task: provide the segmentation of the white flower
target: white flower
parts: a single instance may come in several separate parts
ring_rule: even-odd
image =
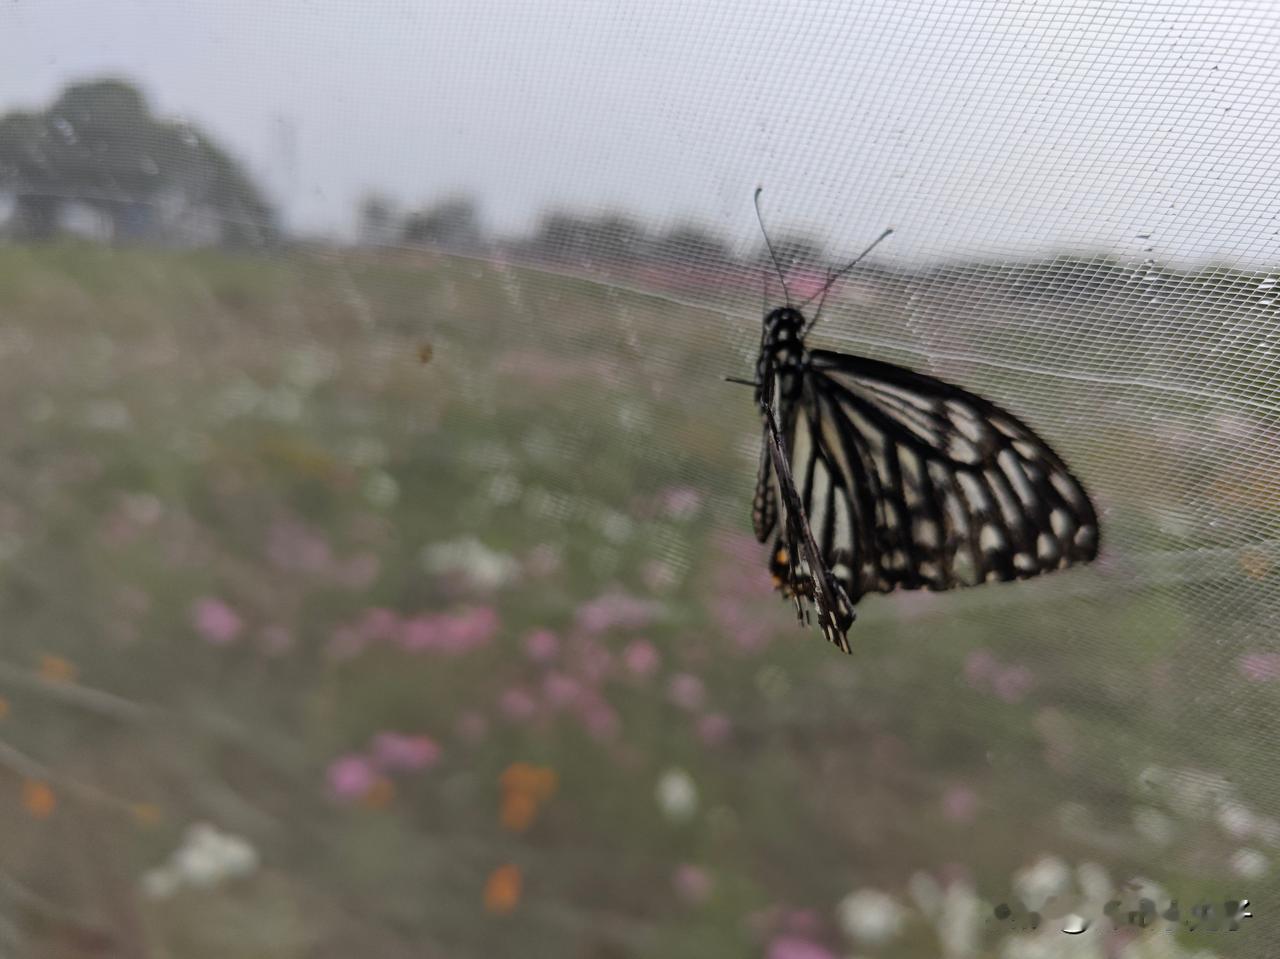
[[[917,907],[924,916],[931,920],[935,920],[942,907],[943,897],[942,889],[934,877],[920,870],[912,875],[908,883],[908,890]]]
[[[145,873],[142,879],[143,893],[152,898],[167,898],[184,885],[202,888],[212,888],[229,880],[250,875],[257,869],[259,862],[257,851],[244,838],[220,831],[208,823],[195,823],[187,829],[183,843],[171,856],[168,862]]]
[[[972,888],[965,882],[953,882],[948,887],[943,898],[940,918],[936,924],[944,956],[954,959],[975,956],[978,950],[981,927],[980,904]]]
[[[1093,862],[1084,862],[1078,866],[1076,872],[1078,885],[1089,903],[1098,905],[1099,912],[1103,905],[1111,899],[1115,888],[1105,867]]]
[[[1188,816],[1203,817],[1209,814],[1218,807],[1232,799],[1234,786],[1222,776],[1196,769],[1181,769],[1172,772],[1169,783],[1169,804],[1175,811]]]
[[[184,845],[177,850],[171,860],[173,867],[187,883],[199,886],[212,886],[232,878],[237,878],[250,874],[256,869],[258,862],[256,850],[244,839],[221,831],[207,823],[197,823],[188,828]]]
[[[892,896],[875,889],[866,888],[851,893],[842,900],[836,908],[840,925],[851,938],[868,945],[877,945],[886,943],[898,935],[907,912]]]
[[[170,866],[162,866],[148,870],[143,876],[141,882],[142,891],[145,896],[152,899],[162,899],[167,898],[177,891],[182,882],[181,876]]]
[[[1248,848],[1241,848],[1232,855],[1230,861],[1230,866],[1235,873],[1243,878],[1250,879],[1259,879],[1266,875],[1270,869],[1269,861],[1265,855],[1256,849]]]
[[[1237,839],[1243,839],[1253,834],[1256,827],[1256,819],[1250,810],[1241,803],[1234,801],[1226,801],[1219,806],[1217,817],[1218,823],[1225,832]]]
[[[460,573],[476,586],[486,589],[496,589],[519,576],[520,566],[517,560],[506,554],[492,550],[473,537],[467,537],[462,539],[430,545],[423,549],[421,555],[422,566],[428,573],[439,574],[454,572]]]
[[[681,769],[673,768],[663,773],[658,782],[655,793],[659,805],[665,815],[673,821],[685,821],[692,817],[696,811],[698,803],[698,795],[696,785],[688,773]]]
[[[379,508],[387,508],[395,504],[399,496],[399,485],[393,477],[384,471],[378,470],[370,474],[363,486],[363,494],[366,500],[372,505]]]
[[[1066,892],[1070,886],[1071,876],[1068,866],[1056,856],[1045,856],[1031,866],[1014,875],[1014,890],[1028,910],[1040,910],[1050,897],[1060,895]]]
[[[599,525],[602,533],[611,543],[620,544],[627,542],[634,534],[634,524],[628,517],[616,511],[606,510],[602,513]]]

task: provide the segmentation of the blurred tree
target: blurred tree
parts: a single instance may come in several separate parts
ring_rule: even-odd
[[[424,210],[411,213],[405,218],[403,229],[404,240],[408,243],[430,245],[460,252],[471,252],[481,249],[485,246],[484,234],[480,224],[478,205],[472,197],[447,197]]]
[[[365,196],[360,204],[358,230],[359,242],[366,246],[382,246],[396,241],[396,222],[397,216],[393,202],[380,194],[372,193]]]
[[[682,224],[651,240],[651,250],[655,259],[675,265],[716,266],[730,262],[732,258],[727,243],[720,237],[700,226],[693,224]]]
[[[552,211],[543,215],[529,245],[532,253],[537,256],[589,266],[629,263],[645,258],[651,248],[651,241],[642,225],[634,219],[622,214],[610,213],[595,217],[585,217],[563,211]]]
[[[15,206],[15,227],[20,236],[40,239],[56,232],[64,208],[77,203],[92,208],[110,219],[112,238],[187,243],[263,244],[276,237],[275,215],[238,163],[193,125],[154,118],[140,90],[122,80],[103,80],[69,86],[44,113],[12,113],[0,118],[0,189],[13,195]]]

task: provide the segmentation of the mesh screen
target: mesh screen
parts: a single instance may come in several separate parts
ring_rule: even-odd
[[[1003,3],[407,4],[11,7],[0,14],[0,53],[11,82],[0,95],[0,623],[0,940],[10,955],[728,957],[1183,957],[1274,955],[1280,823],[1276,760],[1280,402],[1275,387],[1280,212],[1271,160],[1280,113],[1279,20],[1271,3]],[[753,375],[763,309],[783,298],[750,203],[762,183],[762,212],[792,292],[801,298],[887,226],[896,232],[831,292],[810,344],[901,363],[983,394],[1034,426],[1079,474],[1099,505],[1103,552],[1097,564],[1020,583],[864,599],[843,657],[774,594],[749,521],[761,427],[748,390],[721,377]]]

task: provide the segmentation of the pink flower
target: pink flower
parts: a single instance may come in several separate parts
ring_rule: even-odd
[[[808,939],[795,936],[786,935],[775,938],[770,944],[767,955],[769,959],[837,959],[834,953],[822,946]]]
[[[552,670],[543,679],[543,691],[544,697],[549,704],[556,708],[562,708],[571,705],[577,701],[581,694],[581,687],[577,680],[561,672]]]
[[[687,902],[697,904],[705,901],[710,895],[713,883],[709,874],[701,867],[691,864],[682,864],[677,868],[673,877],[673,886],[677,894]]]
[[[710,713],[701,717],[698,722],[697,729],[700,739],[709,746],[716,746],[722,744],[728,739],[731,729],[731,725],[727,717],[718,713]]]
[[[968,683],[975,688],[981,688],[994,677],[999,668],[999,663],[988,650],[976,650],[969,653],[965,661],[964,670]]]
[[[372,745],[373,761],[379,767],[386,770],[400,770],[413,771],[429,768],[437,763],[441,754],[441,748],[433,739],[424,735],[409,735],[388,731],[379,733],[374,737]]]
[[[488,644],[497,633],[499,622],[497,613],[490,607],[475,607],[451,614],[420,615],[403,623],[399,631],[399,643],[405,651],[416,652],[430,650],[455,654],[463,653]]]
[[[195,602],[192,612],[192,620],[196,629],[205,640],[216,645],[225,645],[235,640],[239,635],[243,627],[242,619],[230,606],[221,599],[208,597]]]
[[[1280,654],[1272,653],[1253,653],[1241,656],[1237,662],[1238,670],[1244,677],[1252,682],[1272,682],[1280,680]]]
[[[704,685],[699,678],[687,673],[679,673],[672,677],[668,685],[668,694],[671,701],[675,704],[687,710],[695,710],[701,707],[705,697]]]
[[[499,707],[505,716],[512,721],[522,721],[533,717],[537,711],[537,704],[533,696],[525,689],[518,687],[511,687],[502,693],[499,702]]]
[[[399,645],[407,651],[414,652],[429,649],[437,643],[439,632],[438,617],[423,615],[408,620],[403,624],[399,637]]]
[[[555,657],[559,647],[559,642],[555,634],[549,630],[543,629],[538,629],[529,633],[525,638],[524,643],[526,655],[535,662],[546,662]]]
[[[327,776],[330,789],[336,797],[345,800],[356,799],[366,794],[376,780],[377,774],[371,762],[363,756],[352,754],[337,759],[328,767]]]
[[[649,624],[655,618],[657,607],[654,603],[640,600],[623,593],[617,592],[603,595],[580,606],[575,615],[579,626],[588,633],[600,633],[615,628],[639,628]]]
[[[996,695],[1007,703],[1018,703],[1027,695],[1034,683],[1034,675],[1027,667],[1019,665],[1000,669],[995,677],[993,685]]]
[[[657,650],[651,642],[645,639],[637,639],[629,643],[625,648],[623,654],[623,660],[627,669],[631,674],[640,678],[648,678],[658,667],[660,658]]]
[[[953,822],[966,823],[972,821],[977,811],[979,800],[977,793],[972,789],[966,786],[953,786],[945,792],[942,802],[944,817]]]
[[[697,512],[702,502],[702,496],[698,491],[688,487],[671,487],[662,491],[660,495],[662,499],[664,511],[669,517],[681,520],[691,519]]]

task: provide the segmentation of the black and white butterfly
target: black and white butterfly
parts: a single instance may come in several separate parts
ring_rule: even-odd
[[[753,510],[754,532],[762,543],[776,537],[769,565],[780,592],[794,599],[803,618],[805,599],[814,604],[820,628],[829,641],[849,653],[846,632],[855,619],[854,605],[867,593],[922,588],[940,590],[1030,577],[1095,559],[1099,543],[1098,516],[1086,492],[1062,460],[1028,425],[984,398],[934,378],[885,362],[806,346],[805,337],[812,325],[788,302],[766,313],[755,381],[755,398],[764,420],[764,440]],[[823,293],[855,263],[828,277]]]

